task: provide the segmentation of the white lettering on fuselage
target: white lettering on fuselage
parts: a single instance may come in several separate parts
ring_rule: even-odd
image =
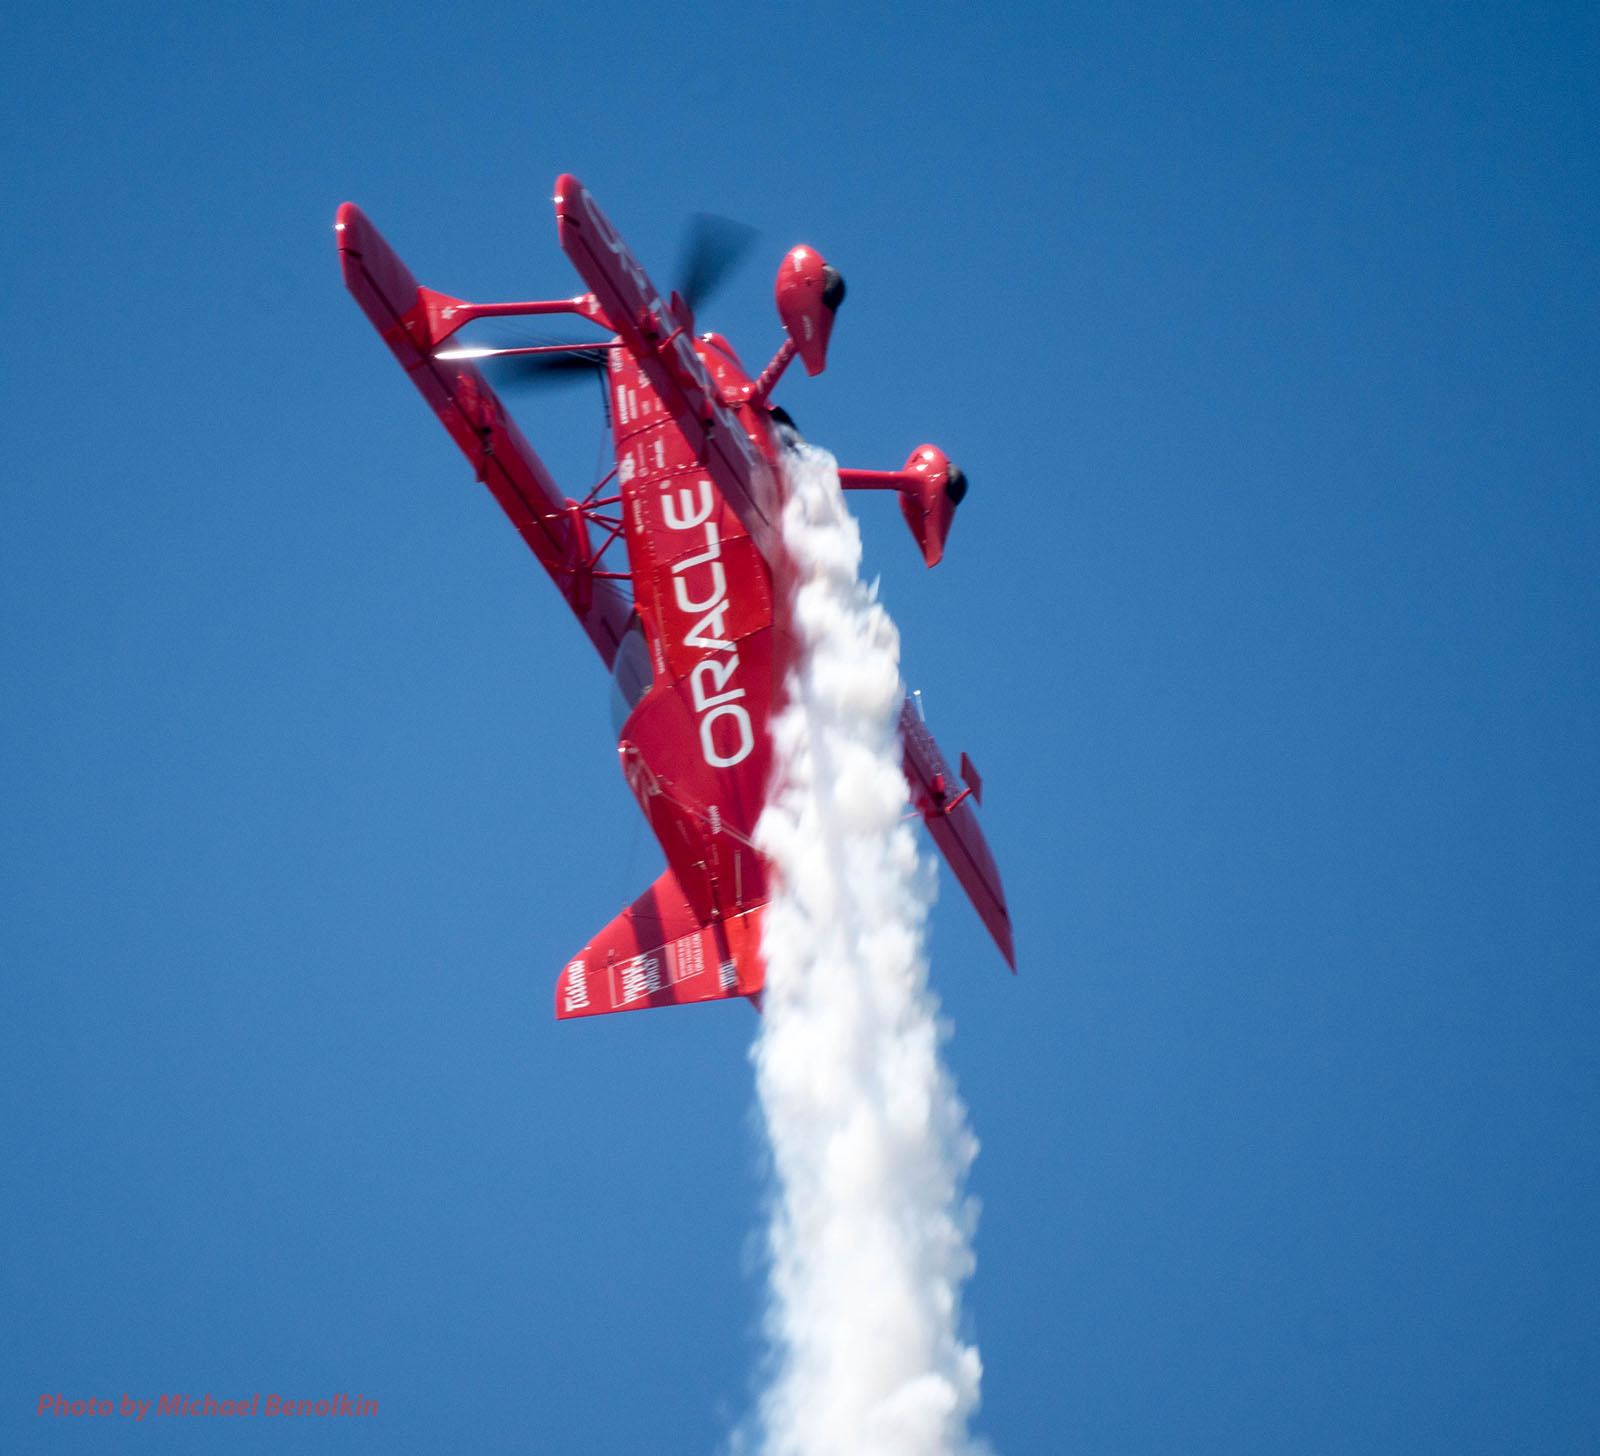
[[[668,487],[660,495],[663,522],[673,532],[703,529],[705,549],[686,556],[671,565],[675,606],[693,622],[682,639],[685,647],[696,647],[707,653],[688,672],[694,709],[699,721],[699,736],[704,760],[713,768],[730,768],[745,760],[754,747],[754,735],[750,717],[742,702],[746,690],[732,683],[740,663],[736,645],[725,636],[729,603],[720,532],[714,519],[715,496],[709,478],[702,476],[692,486]]]

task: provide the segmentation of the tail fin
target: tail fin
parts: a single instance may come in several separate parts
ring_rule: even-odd
[[[557,1019],[745,996],[758,1005],[765,977],[759,942],[764,908],[759,905],[738,915],[703,925],[696,917],[670,869],[613,920],[566,966],[557,981],[555,1007]]]

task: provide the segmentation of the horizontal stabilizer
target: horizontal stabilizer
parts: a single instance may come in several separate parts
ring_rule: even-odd
[[[902,708],[900,727],[904,755],[903,764],[914,807],[922,814],[930,834],[1014,973],[1016,966],[1011,922],[997,867],[980,828],[974,806],[982,784],[966,756],[962,755],[962,771],[969,791],[954,792],[952,773],[910,697]]]
[[[756,1000],[765,981],[759,943],[764,908],[759,905],[738,915],[706,924],[699,922],[670,869],[613,920],[566,966],[557,981],[555,1005],[557,1019],[745,996]]]

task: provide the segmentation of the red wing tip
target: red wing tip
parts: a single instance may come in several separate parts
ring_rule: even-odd
[[[350,252],[359,255],[363,238],[372,231],[370,224],[358,206],[348,201],[341,204],[337,210],[334,226],[337,245],[341,252]]]
[[[1016,975],[1017,971],[1011,925],[1007,916],[999,925],[990,924],[988,927],[1012,974]]]
[[[582,190],[582,185],[572,174],[564,173],[559,175],[555,182],[553,200],[558,214],[562,213],[566,204]]]

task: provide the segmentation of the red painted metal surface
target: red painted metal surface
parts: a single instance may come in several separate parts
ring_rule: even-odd
[[[556,991],[556,1015],[568,1018],[739,996],[759,997],[763,981],[760,954],[761,906],[718,920],[702,921],[684,898],[670,869],[615,919],[561,972]]]
[[[843,282],[815,250],[802,245],[792,249],[780,267],[775,286],[775,302],[786,331],[793,342],[808,374],[815,376],[823,371],[836,308],[843,295]]]
[[[768,722],[780,705],[794,646],[786,622],[793,577],[779,529],[783,499],[780,440],[764,402],[726,341],[711,333],[695,338],[689,310],[675,294],[668,305],[577,179],[562,176],[555,195],[559,240],[591,292],[568,300],[476,305],[422,288],[358,209],[345,203],[336,224],[346,285],[545,568],[598,649],[625,703],[618,750],[623,773],[667,858],[668,870],[571,960],[557,981],[556,1014],[562,1018],[736,996],[758,1001],[764,978],[759,933],[770,869],[752,842],[773,766]],[[479,370],[448,341],[472,318],[567,312],[616,331],[606,370],[616,465],[614,496],[576,502],[559,491]],[[970,788],[958,793],[940,752],[908,699],[900,721],[911,800],[1013,969],[1012,931],[999,877],[970,803],[980,784],[963,755]],[[928,564],[938,561],[958,496],[946,487],[958,475],[940,451],[924,445],[900,472],[840,472],[847,486],[895,489]],[[780,270],[779,299],[792,344],[779,351],[820,369],[841,285],[812,250],[795,249]],[[603,569],[605,547],[619,537],[627,548],[627,573]]]
[[[766,868],[750,844],[770,773],[771,747],[767,727],[788,663],[787,635],[778,625],[771,565],[688,442],[633,352],[614,350],[608,372],[615,450],[639,625],[648,649],[653,681],[623,726],[619,750],[627,781],[651,824],[688,901],[702,921],[738,914],[766,898]],[[707,360],[727,378],[736,372],[730,360]]]
[[[901,471],[888,472],[842,469],[838,472],[843,489],[892,489],[899,492],[902,512],[929,568],[939,563],[956,507],[965,490],[965,479],[942,451],[930,444],[915,449]]]
[[[953,776],[932,737],[910,700],[903,705],[900,722],[905,767],[913,805],[921,814],[935,842],[1014,972],[1015,964],[1013,933],[998,870],[978,825],[973,806],[979,786],[976,781],[958,795],[951,792]]]

